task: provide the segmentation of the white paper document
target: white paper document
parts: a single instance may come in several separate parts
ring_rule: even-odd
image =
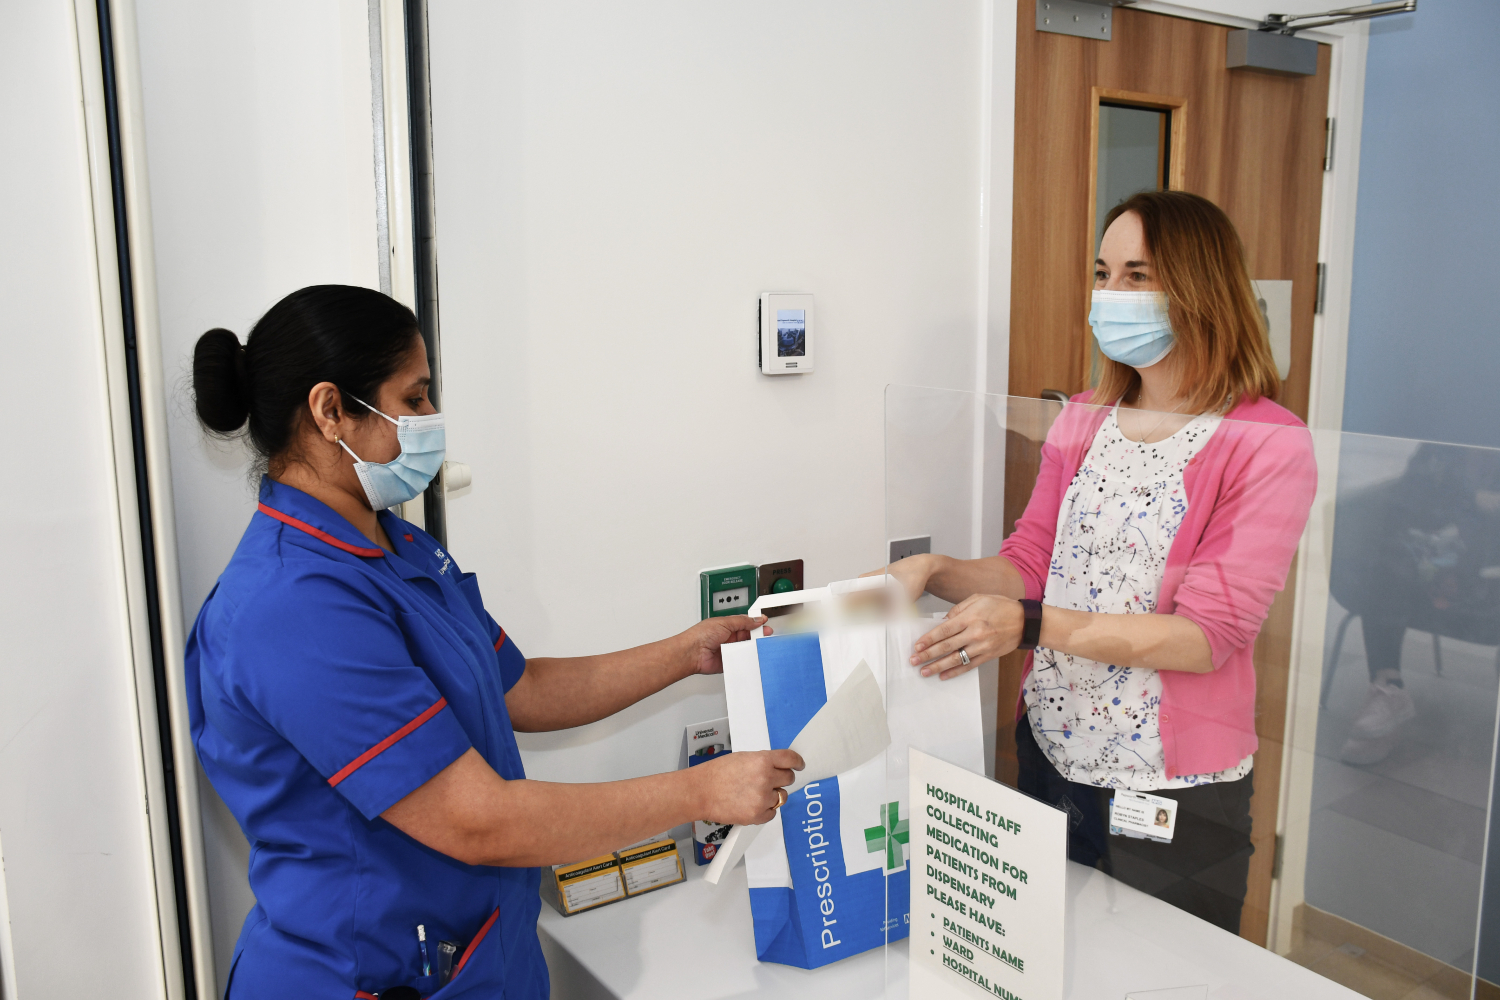
[[[884,751],[891,743],[882,692],[867,662],[862,659],[847,678],[792,741],[790,748],[802,756],[805,765],[787,791],[792,794],[809,783],[828,779],[859,766]]]

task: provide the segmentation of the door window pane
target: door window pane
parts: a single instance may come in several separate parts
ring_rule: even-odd
[[[1165,189],[1168,172],[1170,111],[1100,103],[1099,108],[1095,243],[1096,249],[1103,232],[1105,218],[1109,210],[1140,191]]]

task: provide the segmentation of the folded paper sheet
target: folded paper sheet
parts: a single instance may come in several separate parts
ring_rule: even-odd
[[[795,792],[810,782],[824,780],[853,769],[884,751],[891,741],[881,689],[866,661],[860,660],[853,671],[793,740],[790,749],[802,756],[805,766],[788,789],[788,793]]]
[[[881,689],[866,661],[860,660],[852,672],[792,741],[790,748],[802,756],[805,765],[788,789],[790,795],[809,783],[825,780],[858,767],[884,751],[891,741]],[[705,874],[707,882],[717,885],[722,875],[733,868],[763,826],[737,826],[732,829]]]

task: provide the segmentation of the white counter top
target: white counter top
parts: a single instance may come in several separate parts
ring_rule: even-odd
[[[745,872],[742,864],[715,888],[702,880],[703,869],[691,864],[691,843],[683,854],[689,861],[688,882],[565,919],[544,903],[538,927],[553,977],[553,1000],[724,1000],[759,997],[787,1000],[882,996],[889,970],[892,997],[905,997],[907,941],[884,952],[880,948],[812,972],[756,960]],[[1358,994],[1089,868],[1068,864],[1067,1000],[1122,1000],[1127,992],[1207,984],[1211,1000],[1293,997],[1303,1000],[1350,1000]]]

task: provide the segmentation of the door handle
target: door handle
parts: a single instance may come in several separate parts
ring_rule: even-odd
[[[459,462],[445,461],[442,466],[441,473],[441,478],[444,500],[456,499],[469,493],[472,487],[472,476],[470,466]]]

